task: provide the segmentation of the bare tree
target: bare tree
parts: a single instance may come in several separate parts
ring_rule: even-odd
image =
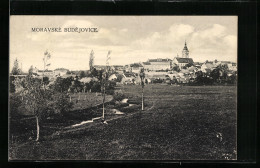
[[[105,99],[106,89],[107,81],[109,74],[109,60],[112,58],[110,57],[111,51],[108,51],[107,57],[106,60],[106,68],[104,72],[102,74],[102,89],[101,89],[103,93],[103,111],[102,118],[104,123],[106,123],[105,118]]]

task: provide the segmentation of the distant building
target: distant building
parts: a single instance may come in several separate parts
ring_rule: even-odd
[[[57,76],[62,76],[66,75],[69,70],[64,68],[58,68],[54,70],[54,75]]]
[[[143,65],[139,63],[133,63],[135,64],[130,64],[129,68],[130,66],[130,72],[137,73],[141,72],[140,71],[143,67]]]
[[[198,62],[194,62],[193,65],[199,69],[200,69],[203,63]]]
[[[125,73],[122,75],[123,77],[121,81],[121,83],[126,84],[131,84],[135,82],[136,76],[135,74],[131,73]]]
[[[178,66],[179,66],[180,70],[181,69],[188,64],[193,64],[194,63],[192,58],[185,58],[175,57],[172,62],[174,63],[172,64],[174,64]]]
[[[189,58],[189,52],[186,41],[185,42],[184,47],[182,51],[182,57],[179,57],[177,53],[177,56],[173,59],[172,64],[177,66],[181,69],[188,64],[192,64],[194,63],[192,58]]]
[[[106,65],[94,65],[94,68],[97,70],[105,70],[106,69]]]
[[[228,69],[229,70],[233,71],[237,71],[237,64],[233,62],[229,61],[219,61],[216,60],[212,61],[205,61],[201,66],[201,70],[202,72],[211,71],[217,67],[217,66],[222,65],[227,65]]]
[[[123,71],[124,70],[124,66],[122,65],[112,65],[113,69],[116,71]]]
[[[54,71],[50,70],[44,70],[46,71],[42,70],[38,70],[37,73],[37,75],[42,76],[53,76],[54,75]]]
[[[165,58],[167,59],[158,58],[156,59],[148,59],[148,61],[147,62],[143,62],[142,64],[145,70],[151,71],[164,70],[169,70],[171,69],[172,61],[171,59]]]
[[[118,73],[121,74],[123,73],[125,69],[123,65],[112,65],[111,67],[111,71],[112,69],[113,71]]]
[[[219,65],[218,62],[214,61],[207,61],[203,63],[201,67],[201,71],[205,73],[209,73],[210,72],[214,69]]]
[[[229,70],[233,71],[237,71],[237,64],[233,62],[229,61],[221,61],[220,63],[221,65],[225,65],[226,64],[227,65]]]

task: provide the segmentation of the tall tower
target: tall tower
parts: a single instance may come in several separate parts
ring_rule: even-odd
[[[187,47],[186,40],[185,41],[185,45],[182,52],[182,57],[185,58],[189,58],[189,51]]]

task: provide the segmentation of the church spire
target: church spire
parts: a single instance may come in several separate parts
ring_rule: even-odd
[[[182,53],[182,57],[185,58],[189,58],[189,50],[188,50],[186,41],[185,39],[185,43]]]

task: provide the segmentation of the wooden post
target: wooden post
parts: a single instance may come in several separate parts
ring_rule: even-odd
[[[37,131],[37,136],[36,141],[39,141],[40,136],[40,132],[39,119],[37,115],[36,117]]]
[[[142,88],[142,112],[144,109],[144,82],[145,76],[144,69],[141,69],[140,72],[139,76],[140,74],[140,76]]]
[[[144,88],[142,86],[142,112],[144,109],[144,94],[143,96],[144,92]]]
[[[105,100],[105,87],[104,85],[103,92],[103,112],[102,117],[104,121],[105,119],[105,104],[104,106]]]

